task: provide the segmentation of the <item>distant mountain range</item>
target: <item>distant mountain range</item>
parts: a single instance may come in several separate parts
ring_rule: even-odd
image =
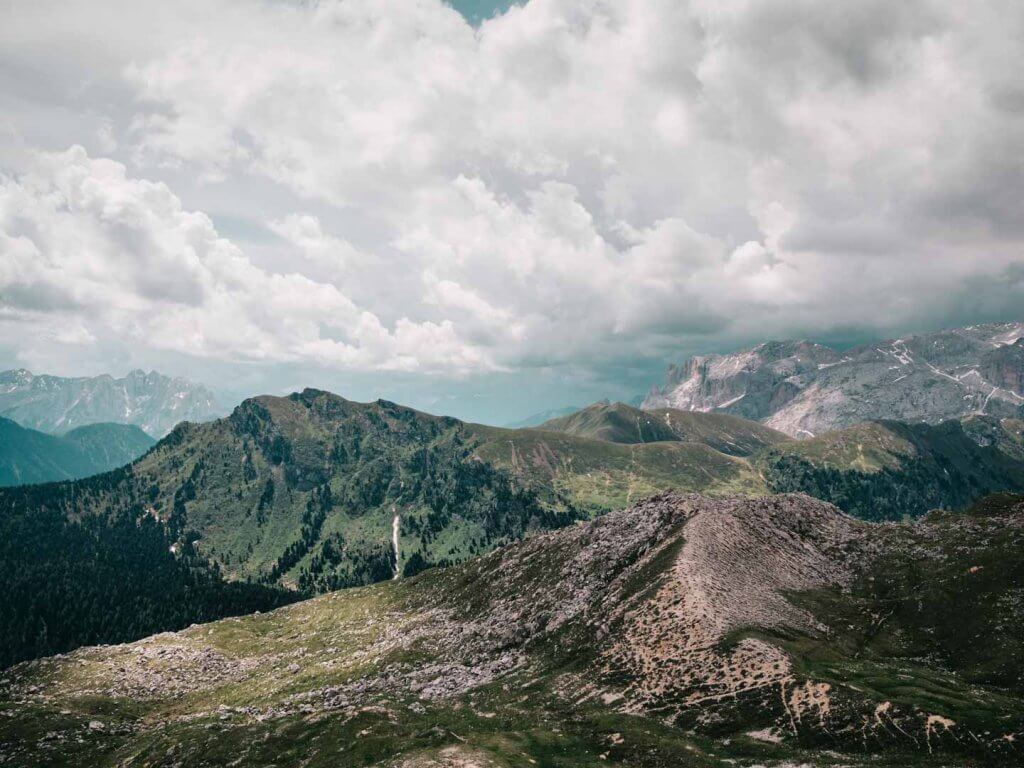
[[[768,342],[734,354],[697,356],[669,369],[666,385],[653,388],[641,406],[646,410],[668,407],[681,410],[723,412],[760,422],[795,437],[810,437],[873,419],[888,419],[935,423],[977,414],[1016,418],[1024,417],[1024,323],[1017,322],[966,327],[861,346],[841,352],[807,341]]]
[[[109,375],[69,378],[47,375],[37,375],[23,369],[0,372],[0,415],[29,428],[56,434],[63,433],[80,426],[98,423],[134,424],[152,436],[160,439],[181,421],[206,421],[223,414],[212,392],[207,388],[180,378],[171,378],[155,372],[132,371],[123,378],[115,378]]]
[[[25,428],[8,419],[0,417],[0,486],[7,486],[75,479],[104,472],[126,464],[138,458],[155,443],[154,439],[134,425],[114,424],[94,424],[76,428],[61,436],[57,436]]]
[[[578,406],[568,406],[541,411],[530,415],[522,419],[507,423],[502,426],[513,429],[535,427],[547,421],[574,413],[581,408]]]

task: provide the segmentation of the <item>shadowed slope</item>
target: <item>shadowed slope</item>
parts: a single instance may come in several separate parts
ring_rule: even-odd
[[[899,519],[905,515],[917,516],[932,508],[960,509],[987,494],[1000,491],[1024,491],[1024,461],[1012,454],[1021,439],[1013,421],[973,416],[966,429],[958,420],[933,425],[884,421],[870,422],[810,439],[777,445],[757,455],[755,463],[774,492],[801,492],[828,499],[850,513],[866,519]]]
[[[140,429],[132,425],[110,424],[96,424],[72,430],[61,437],[22,427],[10,420],[0,417],[0,486],[11,486],[82,478],[111,470],[128,463],[141,455],[156,442]]]

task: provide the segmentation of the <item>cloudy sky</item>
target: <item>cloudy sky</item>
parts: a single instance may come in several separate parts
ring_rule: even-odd
[[[666,364],[695,352],[722,351],[766,339],[799,336],[840,343],[953,325],[1024,316],[1024,8],[1020,0],[732,0],[532,0],[522,5],[464,0],[455,8],[438,0],[242,0],[114,1],[0,0],[0,365],[68,375],[155,368],[206,382],[233,395],[320,386],[360,400],[384,397],[438,412],[500,423],[545,408],[637,393],[659,379]]]

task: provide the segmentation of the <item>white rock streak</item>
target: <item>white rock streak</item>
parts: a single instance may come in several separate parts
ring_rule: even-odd
[[[392,542],[394,554],[394,572],[393,579],[398,579],[399,575],[399,561],[400,551],[399,546],[400,524],[400,516],[396,513],[393,518],[392,525]],[[395,511],[394,506],[392,511]]]

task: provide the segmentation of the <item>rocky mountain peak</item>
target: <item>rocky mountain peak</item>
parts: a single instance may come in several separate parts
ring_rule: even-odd
[[[809,341],[771,342],[728,355],[697,356],[669,369],[665,386],[652,389],[643,403],[643,409],[668,407],[686,410],[721,411],[761,422],[795,437],[807,437],[872,419],[884,418],[935,423],[978,412],[1011,418],[1024,412],[1024,322],[967,327],[870,344],[839,352]]]

